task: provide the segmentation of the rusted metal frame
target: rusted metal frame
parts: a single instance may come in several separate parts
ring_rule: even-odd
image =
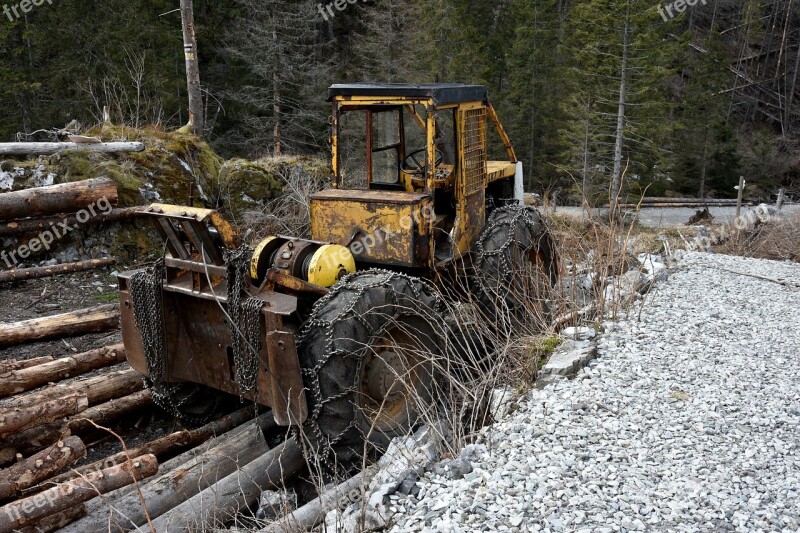
[[[366,153],[367,163],[367,188],[370,189],[371,187],[373,175],[373,154],[372,150],[373,144],[373,119],[371,109],[366,109],[366,147],[367,155]]]
[[[414,117],[415,121],[421,130],[424,132],[426,128],[426,123],[425,119],[417,114],[416,110],[413,104],[408,104],[404,107],[406,107],[410,114]]]
[[[332,152],[332,169],[334,177],[333,186],[335,188],[339,188],[340,184],[340,178],[339,173],[340,169],[339,148],[339,104],[335,100],[332,104],[331,146]]]
[[[157,218],[154,222],[155,227],[162,238],[166,240],[169,251],[175,257],[182,259],[187,259],[191,256],[183,244],[178,237],[170,221],[164,218]]]
[[[268,329],[265,340],[267,360],[262,362],[268,370],[271,379],[270,388],[271,401],[274,419],[279,426],[301,425],[308,418],[308,409],[305,396],[305,391],[296,346],[295,335],[289,332]]]
[[[495,108],[491,103],[487,103],[488,113],[494,125],[499,136],[505,147],[511,162],[516,164],[518,161],[517,156],[510,139],[496,112]]]
[[[226,268],[223,266],[203,264],[195,261],[178,259],[176,258],[165,258],[165,266],[177,269],[189,271],[204,274],[208,273],[211,276],[225,277],[227,274]]]
[[[206,262],[210,262],[215,265],[223,265],[224,261],[215,244],[209,235],[206,227],[197,222],[183,220],[179,220],[180,224],[193,246],[204,258]]]
[[[435,136],[436,132],[435,109],[434,105],[429,105],[427,109],[427,157],[428,155],[426,174],[426,182],[425,191],[432,193],[434,190],[434,181],[436,168],[436,149]]]

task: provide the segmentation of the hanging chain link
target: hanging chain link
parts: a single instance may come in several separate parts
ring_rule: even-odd
[[[134,273],[130,279],[130,287],[135,323],[141,337],[149,376],[145,380],[151,392],[154,403],[173,416],[194,424],[202,424],[208,421],[208,417],[198,417],[187,413],[184,408],[196,397],[194,393],[177,395],[176,385],[172,385],[164,381],[166,372],[165,335],[162,287],[164,272],[164,261],[162,257],[151,268]]]
[[[259,360],[258,355],[261,349],[261,341],[260,314],[264,304],[263,300],[252,297],[242,300],[251,252],[248,247],[243,246],[235,250],[226,252],[225,257],[228,276],[228,312],[230,316],[230,324],[235,370],[234,380],[239,387],[240,395],[255,389],[259,370]]]

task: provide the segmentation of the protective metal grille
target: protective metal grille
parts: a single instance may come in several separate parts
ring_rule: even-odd
[[[470,110],[465,113],[464,144],[465,172],[465,195],[476,193],[485,187],[485,179],[487,171],[486,136],[486,123],[487,111],[485,107],[480,109]]]

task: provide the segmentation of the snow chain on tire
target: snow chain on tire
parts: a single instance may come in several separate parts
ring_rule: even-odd
[[[354,383],[347,383],[351,379],[357,378],[370,341],[383,333],[389,326],[389,322],[378,323],[378,314],[370,311],[380,308],[394,319],[423,319],[431,324],[434,337],[442,326],[442,303],[428,284],[416,278],[395,272],[375,269],[348,275],[314,306],[311,316],[304,325],[298,343],[298,350],[310,408],[308,419],[302,428],[316,458],[327,467],[351,463],[363,446],[363,435],[359,433],[361,420],[355,400]],[[342,384],[334,381],[343,374],[347,375]],[[430,346],[431,352],[435,353],[441,346]],[[441,338],[433,340],[441,344]]]
[[[510,205],[494,210],[474,246],[473,279],[479,302],[486,316],[499,322],[504,322],[497,312],[514,316],[522,302],[513,295],[515,276],[521,266],[514,262],[528,256],[531,251],[540,252],[544,259],[544,268],[551,286],[556,283],[558,274],[556,250],[543,218],[537,210],[526,206]]]

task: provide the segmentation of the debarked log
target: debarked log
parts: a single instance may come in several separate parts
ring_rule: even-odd
[[[9,396],[34,389],[48,383],[76,376],[125,361],[125,353],[123,344],[117,344],[62,358],[30,368],[15,370],[0,375],[0,398]]]
[[[37,341],[54,337],[59,337],[112,330],[118,328],[119,322],[119,307],[116,303],[100,306],[42,318],[31,319],[13,323],[6,323],[0,324],[0,347],[4,347],[27,342]]]
[[[0,194],[0,220],[10,220],[51,215],[62,213],[76,213],[85,209],[89,215],[87,219],[92,216],[92,211],[96,214],[108,210],[117,204],[118,198],[117,187],[114,181],[108,178],[97,178],[42,187],[28,189]]]
[[[111,467],[98,472],[90,473],[83,477],[49,489],[29,497],[18,500],[0,508],[0,531],[11,531],[19,527],[33,523],[39,519],[70,508],[95,497],[154,475],[159,468],[155,456],[147,455],[117,466]]]
[[[95,259],[77,262],[60,264],[51,266],[37,267],[4,271],[0,271],[0,283],[36,279],[71,273],[83,272],[97,269],[116,264],[116,259],[112,258],[106,258],[102,259]]]

